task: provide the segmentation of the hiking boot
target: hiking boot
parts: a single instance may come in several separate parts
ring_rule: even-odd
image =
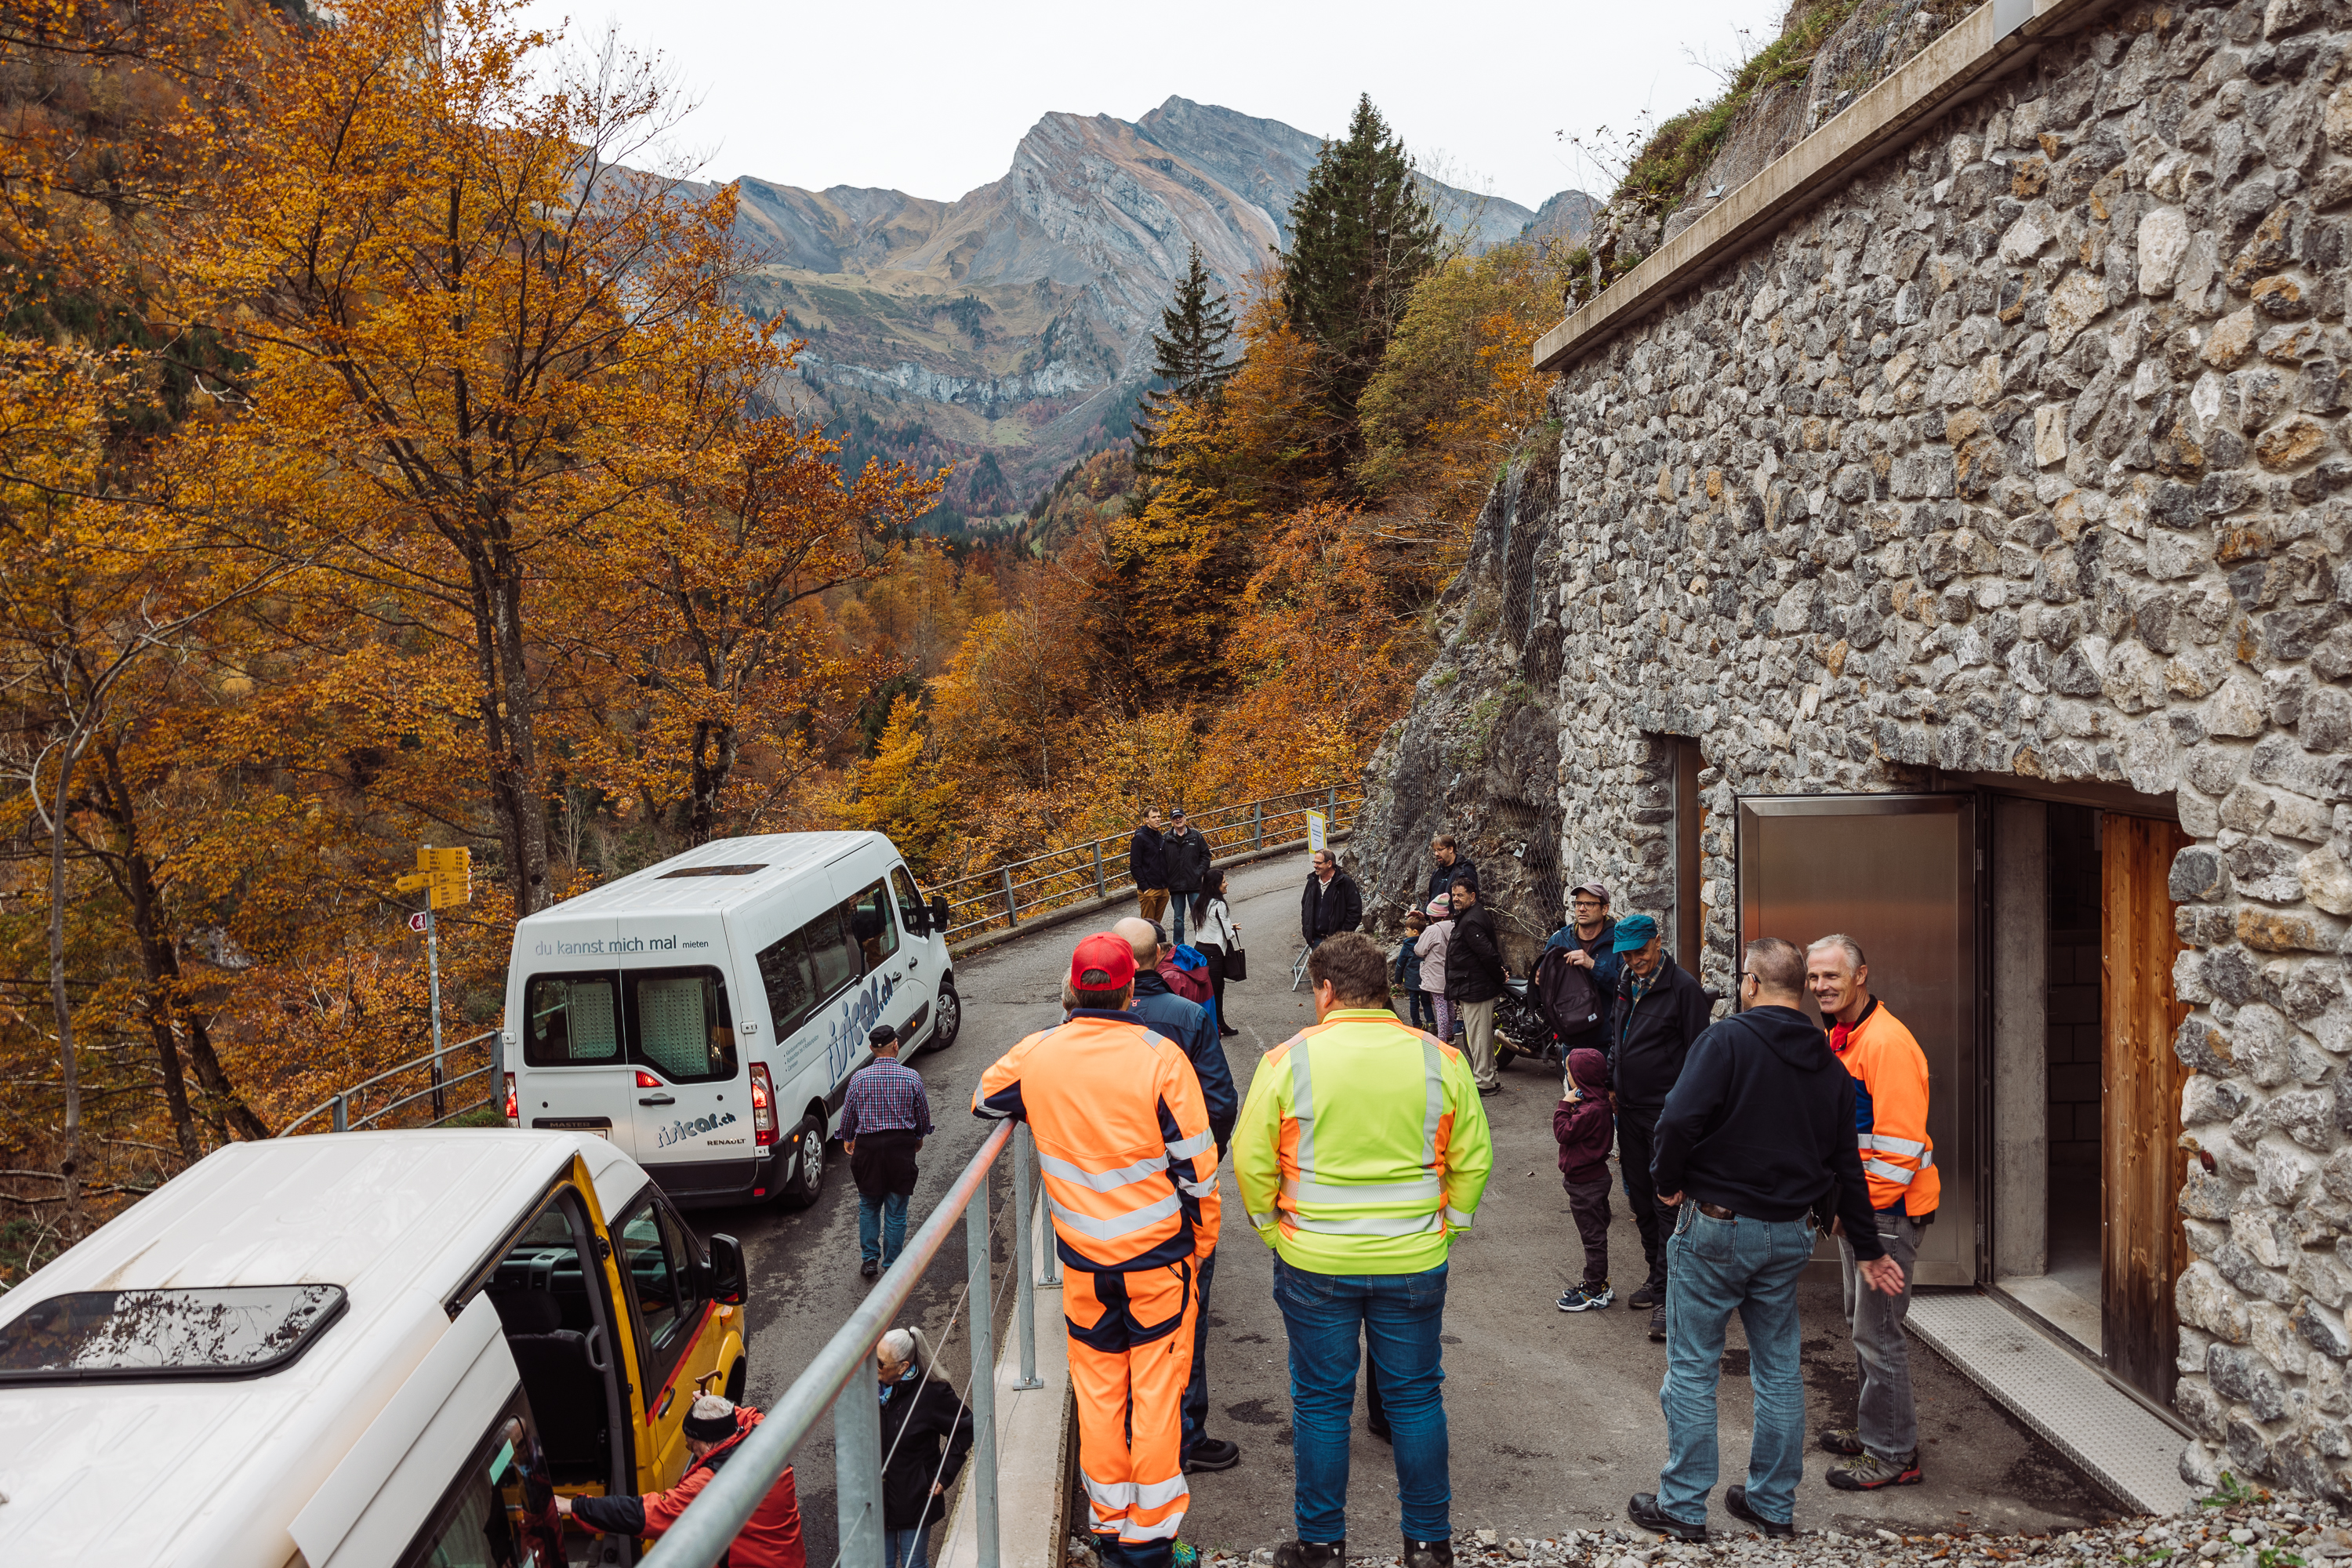
[[[1924,1479],[1916,1451],[1900,1460],[1886,1459],[1869,1453],[1830,1470],[1827,1479],[1832,1487],[1851,1491],[1868,1491],[1890,1486],[1917,1484]]]
[[[1626,1303],[1631,1310],[1645,1310],[1663,1304],[1665,1295],[1665,1288],[1663,1279],[1652,1279],[1638,1288],[1626,1298]]]
[[[1734,1485],[1727,1489],[1724,1500],[1727,1511],[1737,1518],[1753,1526],[1764,1536],[1769,1538],[1791,1537],[1794,1533],[1793,1522],[1770,1521],[1753,1510],[1748,1502],[1745,1485]]]
[[[1687,1523],[1665,1513],[1659,1508],[1654,1493],[1634,1493],[1629,1500],[1626,1511],[1630,1521],[1642,1529],[1692,1542],[1703,1542],[1709,1539],[1706,1522]]]
[[[1663,1301],[1653,1309],[1648,1329],[1649,1339],[1654,1343],[1664,1343],[1667,1337],[1666,1308]]]
[[[1454,1568],[1454,1556],[1451,1540],[1423,1542],[1406,1537],[1404,1541],[1401,1568]]]
[[[1826,1451],[1848,1457],[1859,1457],[1867,1452],[1856,1427],[1832,1427],[1821,1431],[1817,1437],[1818,1446]]]
[[[1579,1312],[1609,1308],[1614,1301],[1614,1292],[1605,1279],[1570,1288],[1557,1301],[1558,1309],[1564,1312]]]
[[[1240,1452],[1237,1444],[1230,1440],[1203,1436],[1183,1455],[1182,1468],[1187,1472],[1213,1472],[1233,1468],[1239,1464]]]
[[[1346,1546],[1344,1541],[1324,1543],[1290,1541],[1278,1545],[1274,1551],[1273,1568],[1346,1568]]]
[[[860,1271],[861,1277],[869,1279],[876,1278],[879,1271],[879,1266],[877,1259],[869,1258],[862,1260]]]

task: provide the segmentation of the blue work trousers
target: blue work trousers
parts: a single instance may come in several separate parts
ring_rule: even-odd
[[[1299,1540],[1321,1543],[1344,1540],[1355,1373],[1366,1351],[1378,1377],[1383,1411],[1391,1429],[1403,1535],[1417,1541],[1451,1540],[1447,1426],[1440,1391],[1444,1376],[1440,1339],[1447,1266],[1415,1274],[1339,1277],[1292,1268],[1276,1257],[1274,1296],[1284,1316],[1289,1348],[1293,1406],[1296,1523]]]
[[[1717,1395],[1728,1318],[1738,1311],[1748,1342],[1754,1417],[1746,1496],[1750,1509],[1775,1523],[1790,1521],[1804,1458],[1804,1394],[1800,1368],[1801,1332],[1796,1297],[1797,1281],[1815,1246],[1816,1230],[1809,1217],[1780,1222],[1707,1216],[1696,1201],[1685,1200],[1666,1246],[1667,1371],[1659,1395],[1667,1427],[1668,1457],[1655,1494],[1662,1511],[1686,1523],[1705,1524],[1710,1494],[1718,1478]]]

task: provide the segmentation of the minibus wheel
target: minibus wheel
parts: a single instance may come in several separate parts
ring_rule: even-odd
[[[779,1184],[778,1197],[787,1208],[803,1209],[814,1205],[822,1193],[824,1168],[825,1130],[816,1117],[805,1115],[787,1141],[787,1169]]]
[[[925,1052],[944,1050],[954,1044],[960,1033],[961,1016],[961,999],[951,978],[942,978],[935,1007],[934,1027]]]

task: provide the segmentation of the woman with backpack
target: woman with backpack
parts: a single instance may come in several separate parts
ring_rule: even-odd
[[[1212,984],[1213,1005],[1221,1037],[1239,1034],[1226,1015],[1224,996],[1230,957],[1243,952],[1237,925],[1233,922],[1227,900],[1225,873],[1213,869],[1207,873],[1201,889],[1192,899],[1193,942],[1205,958]]]

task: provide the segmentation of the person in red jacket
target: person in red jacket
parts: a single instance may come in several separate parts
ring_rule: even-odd
[[[1559,1164],[1585,1255],[1582,1283],[1567,1290],[1556,1303],[1561,1311],[1577,1312],[1608,1308],[1615,1300],[1608,1279],[1609,1191],[1612,1180],[1607,1163],[1614,1141],[1614,1117],[1610,1104],[1608,1060],[1600,1049],[1580,1047],[1569,1053],[1565,1095],[1555,1110],[1553,1127],[1559,1147]]]
[[[717,1394],[698,1395],[682,1426],[693,1458],[677,1484],[662,1492],[642,1496],[558,1497],[557,1511],[593,1531],[653,1539],[668,1530],[697,1495],[740,1448],[741,1441],[762,1419],[760,1411],[738,1405]],[[787,1466],[720,1560],[725,1568],[807,1568],[793,1468]]]

